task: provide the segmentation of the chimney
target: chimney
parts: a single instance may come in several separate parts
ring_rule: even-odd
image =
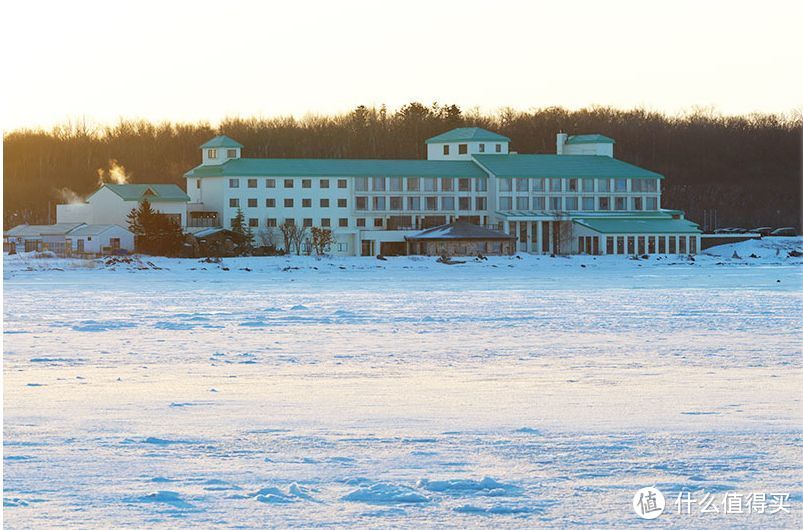
[[[567,133],[559,132],[556,137],[556,154],[561,155],[564,153],[564,146],[568,138]]]

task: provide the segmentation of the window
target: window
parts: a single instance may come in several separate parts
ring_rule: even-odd
[[[687,237],[685,236],[678,236],[678,253],[681,254],[685,254],[686,252],[686,245]]]
[[[229,205],[231,208],[235,208],[239,207],[240,203],[239,204],[239,199],[235,198],[230,198],[229,201]]]
[[[468,148],[467,144],[458,144],[458,153],[462,155],[463,154],[467,154],[468,150]]]
[[[471,190],[471,179],[465,178],[461,178],[458,182],[458,190],[461,192],[470,192]]]
[[[257,179],[248,179],[247,182],[247,187],[250,188],[257,188]]]
[[[407,187],[407,191],[419,191],[419,179],[416,177],[408,177],[406,180]]]
[[[355,180],[355,190],[360,191],[368,191],[368,178],[366,177],[356,177]]]
[[[512,198],[510,197],[500,197],[499,200],[499,204],[500,210],[507,211],[513,210],[512,209]]]
[[[330,218],[321,218],[321,227],[327,228],[331,226],[331,223]]]
[[[530,179],[531,191],[537,192],[541,192],[544,191],[544,179],[542,178],[537,178],[533,179]]]
[[[470,211],[471,209],[471,198],[469,197],[460,197],[458,202],[459,210],[464,211]]]
[[[215,149],[209,149],[208,152],[208,158],[212,159],[216,159],[217,157],[217,150]]]
[[[291,198],[285,198],[284,201],[284,207],[287,208],[292,208],[294,205],[294,200]]]
[[[284,221],[284,223],[290,226],[295,226],[295,219],[293,218],[285,218]]]
[[[272,208],[276,206],[275,198],[266,198],[265,204],[267,208]]]
[[[445,145],[447,144],[443,145],[443,155],[449,155],[450,150],[449,149],[449,145]]]
[[[337,183],[339,189],[346,189],[347,187],[347,180],[345,179],[338,179]]]
[[[375,191],[385,191],[386,188],[385,183],[385,178],[383,177],[373,177],[372,182],[372,190]]]
[[[451,178],[442,178],[441,181],[441,190],[446,192],[447,191],[453,191],[454,180]]]
[[[480,143],[478,147],[479,147],[479,151],[480,153],[484,153],[485,151],[485,144]]]
[[[646,209],[649,210],[653,211],[658,209],[657,202],[657,198],[655,197],[647,197],[646,200]]]
[[[608,197],[600,197],[599,200],[599,210],[606,211],[610,210],[610,198]]]
[[[310,208],[312,203],[311,198],[302,198],[302,207],[305,208]]]
[[[631,255],[635,254],[635,239],[633,236],[629,236],[625,239],[627,239],[627,253]]]
[[[597,189],[598,192],[606,192],[610,191],[610,179],[596,179]]]
[[[499,186],[499,191],[502,192],[508,192],[512,191],[512,183],[511,179],[507,178],[500,178],[499,180],[498,178]]]
[[[426,210],[433,211],[438,209],[438,198],[436,197],[426,197],[426,203],[425,201]]]
[[[614,179],[614,191],[619,192],[626,192],[627,190],[627,179],[617,178],[618,179]]]
[[[250,227],[258,227],[259,225],[258,218],[249,218],[248,225]]]
[[[319,187],[322,189],[328,189],[329,187],[329,179],[321,179],[319,182]]]
[[[402,191],[402,178],[400,177],[390,177],[390,184],[389,182],[390,187],[390,191],[398,192]]]
[[[121,242],[120,238],[110,238],[110,244],[113,250],[114,249],[119,249],[121,246]],[[83,240],[78,240],[81,241]]]
[[[228,149],[227,152],[227,158],[234,158],[237,156],[237,152],[236,149]]]
[[[525,178],[516,178],[515,183],[515,187],[517,192],[529,192],[529,179]]]
[[[610,236],[606,236],[606,254],[613,254],[614,252],[614,237]]]
[[[200,189],[201,187],[201,179],[199,178],[197,179],[195,179],[196,189]]]
[[[523,196],[525,197],[519,196],[516,200],[516,209],[519,210],[523,210],[525,211],[529,209],[529,197]]]
[[[697,246],[697,240],[696,236],[690,236],[688,240],[689,241],[688,246],[689,244],[689,252],[690,254],[694,254],[698,251],[696,250]]]
[[[442,210],[454,210],[455,205],[454,198],[453,196],[446,196],[441,198],[441,204]]]
[[[344,228],[348,227],[348,218],[339,218],[338,222],[338,226]]]
[[[592,211],[595,209],[594,206],[594,197],[591,197],[587,196],[582,198],[582,210],[585,211]]]
[[[382,228],[383,224],[383,219],[381,218],[375,218],[373,223],[375,228]]]
[[[649,179],[645,181],[645,188],[644,186],[645,191],[650,192],[656,192],[658,189],[658,180],[654,179]]]
[[[258,207],[258,202],[256,198],[248,198],[247,200],[247,204],[248,208],[254,208]]]
[[[266,179],[266,188],[275,188],[276,184],[276,183],[275,179],[269,178],[270,179]]]
[[[562,206],[562,204],[561,197],[550,197],[550,210],[556,211],[560,211]]]
[[[562,179],[557,178],[553,178],[549,180],[550,184],[550,191],[555,191],[559,192],[562,191]]]
[[[545,210],[545,197],[541,196],[532,197],[532,206],[531,204],[532,209],[537,211],[541,211]]]
[[[356,221],[356,226],[359,227],[365,227],[366,225],[366,219],[364,218],[357,218]]]
[[[582,191],[585,192],[593,192],[594,190],[594,180],[589,178],[586,178],[582,179]]]
[[[423,188],[425,192],[433,192],[437,191],[437,179],[435,178],[428,177],[423,179]]]
[[[313,222],[312,218],[304,218],[303,221],[303,227],[312,227],[313,223]]]
[[[502,144],[497,144],[496,143],[495,148],[496,153],[501,153],[502,151]]]
[[[483,178],[478,178],[480,179],[475,179],[476,192],[477,191],[487,191],[487,179]]]
[[[294,183],[293,179],[285,179],[284,182],[284,188],[288,189],[294,187]]]
[[[633,210],[643,210],[643,201],[642,197],[634,197],[633,196],[632,201]]]
[[[476,197],[475,200],[475,210],[485,210],[486,208],[486,198],[484,197]]]
[[[420,197],[408,197],[408,210],[420,210]]]
[[[277,227],[277,219],[275,218],[267,218],[266,221],[266,227],[273,228]]]
[[[373,210],[376,211],[384,211],[386,208],[385,197],[383,196],[375,196],[377,197],[373,197]]]
[[[337,199],[337,206],[340,208],[346,208],[347,206],[347,199],[345,198],[341,198]]]
[[[631,191],[635,192],[639,192],[643,191],[643,186],[644,180],[640,179],[634,179],[631,184]]]
[[[391,196],[390,199],[390,210],[402,210],[403,208],[403,198],[399,196]]]
[[[626,197],[616,197],[615,200],[615,205],[614,209],[617,210],[626,210]]]
[[[571,192],[577,192],[578,190],[578,179],[574,178],[570,178],[569,180],[568,178],[568,191]]]
[[[230,178],[229,181],[229,188],[239,188],[239,179],[235,178]]]
[[[676,237],[674,236],[669,236],[668,241],[669,241],[668,252],[670,254],[675,254],[676,252]]]
[[[566,197],[565,200],[565,209],[575,211],[573,210],[578,210],[578,198],[576,197]]]
[[[324,208],[328,208],[330,204],[330,200],[327,198],[321,198],[320,201],[320,207]]]

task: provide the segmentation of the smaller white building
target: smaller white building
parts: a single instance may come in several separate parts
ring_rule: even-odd
[[[182,226],[186,226],[187,206],[190,198],[181,188],[174,184],[105,184],[87,198],[87,202],[82,204],[63,204],[57,205],[56,213],[57,223],[83,223],[91,225],[111,225],[128,226],[128,214],[146,198],[151,204],[153,209],[173,219]]]
[[[130,252],[134,252],[134,234],[127,229],[117,225],[82,225],[67,233],[66,238],[67,244],[73,254],[109,254],[124,250]]]
[[[22,224],[4,232],[4,252],[15,252],[50,251],[60,256],[113,254],[119,252],[131,252],[135,251],[134,242],[134,234],[122,226],[110,224],[101,225],[97,224],[91,225],[83,223],[59,223],[52,225],[32,225]]]

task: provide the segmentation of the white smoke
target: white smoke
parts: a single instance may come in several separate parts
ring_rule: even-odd
[[[98,185],[101,186],[105,183],[126,184],[129,182],[130,177],[127,173],[124,166],[120,164],[114,159],[110,159],[107,168],[100,168],[97,170],[98,180]]]

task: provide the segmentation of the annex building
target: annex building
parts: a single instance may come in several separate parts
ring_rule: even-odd
[[[201,146],[202,164],[187,172],[186,226],[188,231],[217,226],[228,228],[240,209],[259,240],[262,233],[281,246],[279,226],[288,221],[298,226],[330,228],[336,240],[331,253],[341,255],[405,254],[410,248],[428,248],[407,243],[425,230],[459,221],[511,235],[516,251],[543,254],[693,254],[699,250],[701,230],[680,211],[662,208],[661,196],[662,175],[614,158],[614,140],[599,134],[577,135],[557,134],[555,154],[518,154],[509,150],[510,138],[481,128],[458,128],[427,139],[427,160],[242,158],[243,145],[226,136],[217,136]]]

